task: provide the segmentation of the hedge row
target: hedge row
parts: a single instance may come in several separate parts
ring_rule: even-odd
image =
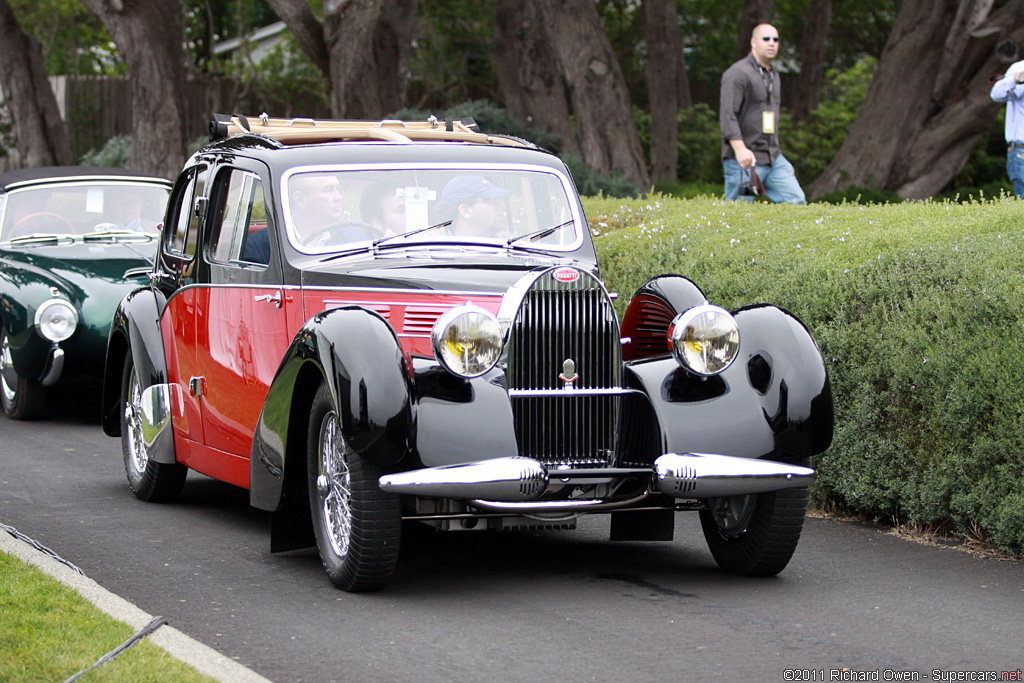
[[[831,449],[815,463],[820,475],[811,492],[815,506],[962,534],[1017,555],[1024,555],[1024,220],[1024,205],[1011,198],[954,203],[918,202],[891,205],[825,204],[790,206],[654,196],[639,200],[588,198],[585,205],[610,290],[622,293],[618,306],[648,277],[670,271],[693,278],[712,302],[731,308],[754,302],[771,302],[795,313],[813,331],[828,365],[836,404],[836,433]]]

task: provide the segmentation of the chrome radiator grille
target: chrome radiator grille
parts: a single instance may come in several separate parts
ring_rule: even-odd
[[[610,465],[614,463],[621,408],[622,362],[618,324],[609,299],[598,281],[582,270],[572,282],[559,282],[553,274],[567,269],[555,269],[539,277],[525,294],[509,333],[507,376],[520,453],[545,463],[584,466]],[[566,360],[574,361],[576,378],[570,391],[565,389],[566,382],[561,378]]]

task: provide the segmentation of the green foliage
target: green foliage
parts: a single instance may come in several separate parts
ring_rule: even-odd
[[[780,139],[785,156],[795,167],[798,179],[805,185],[817,178],[827,167],[848,135],[875,71],[878,61],[867,56],[845,71],[833,69],[827,71],[819,107],[810,113],[809,118],[799,124],[795,124],[788,112],[784,111],[780,123]]]
[[[412,71],[408,91],[409,100],[416,109],[443,109],[457,102],[480,100],[500,101],[500,92],[493,62],[493,24],[495,8],[494,0],[449,0],[445,2],[422,2],[417,5],[420,19],[415,49],[412,55]]]
[[[609,287],[623,294],[616,303],[621,313],[631,293],[651,275],[673,271],[695,279],[713,302],[732,308],[764,300],[796,313],[815,334],[830,372],[836,408],[836,431],[832,448],[815,464],[819,475],[811,496],[818,507],[844,510],[878,520],[921,525],[987,541],[991,546],[1024,556],[1024,357],[1018,352],[1024,327],[1024,239],[1018,200],[881,204],[752,205],[707,198],[681,201],[659,194],[638,200],[586,199],[585,204]]]
[[[126,72],[123,62],[100,21],[78,0],[8,0],[23,30],[40,42],[49,75],[120,75]]]
[[[116,136],[111,138],[98,150],[90,150],[80,157],[79,164],[85,166],[96,166],[126,168],[130,145],[130,138],[126,136]]]
[[[238,78],[246,87],[246,92],[239,94],[236,104],[239,110],[258,111],[266,110],[274,116],[289,117],[308,117],[329,107],[329,96],[326,83],[322,74],[298,45],[291,33],[286,33],[265,58],[256,63],[243,59],[223,63],[221,69],[223,73]]]

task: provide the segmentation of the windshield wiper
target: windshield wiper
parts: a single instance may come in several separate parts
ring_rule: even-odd
[[[10,244],[27,245],[35,243],[42,244],[57,244],[63,241],[70,242],[74,241],[70,235],[58,234],[37,233],[35,234],[22,236],[9,239],[5,241]]]
[[[405,238],[441,227],[446,227],[452,224],[452,220],[447,221],[421,228],[408,232],[383,237],[376,240],[372,243],[370,249],[375,250],[385,242],[401,238]]]
[[[571,219],[566,222],[530,233],[514,237],[507,240],[506,246],[511,246],[518,242],[523,240],[536,241],[545,237],[567,226],[574,224],[574,220]]]
[[[116,240],[121,238],[144,239],[151,242],[155,237],[148,233],[136,231],[119,229],[113,229],[93,232],[83,235],[83,241],[87,242],[92,241]]]

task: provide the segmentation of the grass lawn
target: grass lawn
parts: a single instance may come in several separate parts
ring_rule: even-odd
[[[73,590],[16,557],[0,552],[0,653],[0,681],[7,683],[38,683],[42,681],[64,681],[90,666],[133,636],[135,632],[130,626],[108,616]],[[81,677],[83,683],[112,682],[208,682],[213,680],[174,658],[161,648],[143,639],[107,663]]]

